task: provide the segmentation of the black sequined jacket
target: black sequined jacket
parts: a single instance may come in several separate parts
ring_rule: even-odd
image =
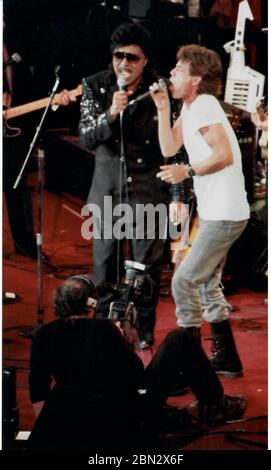
[[[119,179],[120,157],[120,119],[112,120],[109,111],[112,101],[113,94],[118,88],[114,71],[110,69],[100,72],[82,80],[83,94],[81,102],[81,117],[79,127],[82,145],[88,149],[96,149],[95,167],[91,189],[89,194],[88,201],[102,206],[104,196],[113,196],[113,204],[119,202]],[[124,148],[127,170],[125,177],[129,196],[134,200],[144,204],[149,203],[155,204],[169,201],[169,186],[156,177],[159,168],[164,162],[160,149],[158,139],[158,122],[157,111],[152,99],[148,97],[126,108],[123,113],[123,134]],[[153,73],[148,78],[144,77],[137,91],[131,96],[130,100],[147,91],[149,87],[158,77]]]

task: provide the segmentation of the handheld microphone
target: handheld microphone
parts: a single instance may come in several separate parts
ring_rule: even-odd
[[[12,54],[11,58],[4,62],[3,66],[5,67],[9,65],[14,63],[18,63],[22,61],[22,57],[17,53],[13,53],[15,54]]]
[[[54,68],[54,72],[55,76],[58,76],[58,73],[61,67],[60,65],[56,65]]]
[[[168,88],[169,83],[170,85],[170,80],[160,79],[158,83],[158,89],[153,93],[156,93],[160,91],[165,92]],[[133,105],[137,102],[142,100],[150,96],[151,92],[149,91],[146,92],[140,95],[134,99],[130,101],[129,100],[128,106]]]
[[[125,90],[126,84],[127,86],[126,80],[123,76],[119,76],[117,81],[117,85],[118,85],[120,91],[123,90]],[[122,122],[123,112],[122,110],[120,113],[120,122]]]
[[[117,85],[118,85],[120,91],[123,90],[125,90],[126,84],[127,86],[126,80],[123,76],[119,76],[117,81]]]

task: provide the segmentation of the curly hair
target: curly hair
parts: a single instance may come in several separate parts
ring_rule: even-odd
[[[112,34],[110,40],[110,48],[111,52],[122,46],[133,45],[131,44],[137,45],[141,48],[147,58],[151,53],[151,37],[149,31],[141,26],[131,22],[125,22],[120,25]]]
[[[54,294],[54,303],[55,315],[61,318],[67,318],[73,315],[84,315],[88,313],[88,309],[87,302],[89,297],[96,298],[97,300],[97,293],[94,284],[86,281],[83,275],[81,279],[80,276],[75,276],[68,279],[61,284],[56,290]]]
[[[177,53],[177,60],[191,64],[190,65],[190,72],[191,76],[200,76],[202,79],[198,88],[198,94],[202,94],[204,93],[218,96],[221,94],[222,84],[221,80],[223,71],[221,61],[219,56],[216,52],[205,47],[193,44],[191,45],[182,46]]]

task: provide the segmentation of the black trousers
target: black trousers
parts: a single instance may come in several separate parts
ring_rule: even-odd
[[[16,250],[20,250],[26,254],[30,254],[30,256],[34,256],[36,252],[36,243],[33,230],[33,219],[31,195],[30,191],[27,185],[27,181],[26,172],[24,172],[17,189],[12,189],[17,177],[28,148],[28,140],[21,135],[13,138],[4,138],[3,145],[3,189],[5,194],[11,232],[14,244]]]
[[[138,239],[134,237],[126,241],[129,247],[129,255],[128,259],[142,263],[148,266],[147,271],[153,282],[152,295],[147,300],[143,300],[141,296],[137,298],[135,303],[138,314],[138,330],[140,339],[144,339],[146,333],[153,333],[156,319],[156,307],[158,302],[159,292],[160,278],[163,260],[165,242],[163,238],[159,238],[159,222],[156,218],[154,230],[155,238],[147,239],[147,232],[143,233],[146,238],[142,239]],[[113,284],[117,282],[117,262],[118,242],[123,246],[123,241],[119,241],[113,237],[108,239],[103,238],[101,239],[93,238],[93,279],[95,284],[98,285],[108,282]],[[109,307],[113,298],[112,294],[109,292],[101,296],[97,308],[97,315],[107,317],[109,312]],[[120,277],[124,276],[124,257],[121,248],[120,250],[121,254],[119,267]],[[104,229],[102,229],[102,236],[104,233]],[[135,222],[132,227],[135,229]]]
[[[210,362],[197,337],[193,335],[193,328],[177,328],[169,333],[159,347],[155,355],[145,371],[145,379],[147,388],[152,398],[156,397],[160,402],[164,402],[167,397],[169,392],[176,383],[177,379],[179,380],[182,375],[184,379],[184,383],[190,385],[192,390],[198,401],[205,405],[213,405],[219,403],[223,395],[223,388]]]

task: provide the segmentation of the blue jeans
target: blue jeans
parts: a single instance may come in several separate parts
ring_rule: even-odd
[[[222,271],[226,256],[231,246],[239,237],[247,225],[248,220],[240,221],[206,221],[201,219],[198,234],[188,254],[181,263],[174,275],[172,281],[172,292],[176,307],[177,325],[183,327],[200,327],[203,319],[209,322],[220,322],[229,318],[228,305],[220,288]]]

